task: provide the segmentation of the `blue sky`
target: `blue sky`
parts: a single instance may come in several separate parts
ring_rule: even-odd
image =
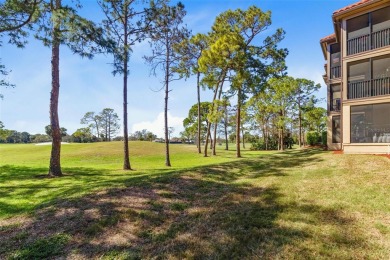
[[[287,60],[288,72],[290,76],[310,79],[323,86],[317,96],[326,97],[326,88],[322,78],[324,71],[324,59],[318,41],[333,32],[331,16],[334,11],[357,1],[355,0],[262,0],[252,1],[248,0],[183,0],[187,13],[185,22],[194,34],[208,32],[216,16],[225,10],[238,8],[245,9],[254,4],[265,11],[272,10],[272,21],[271,32],[278,28],[283,28],[286,32],[286,37],[280,45],[289,49]],[[44,133],[44,126],[49,124],[49,97],[51,85],[50,50],[33,38],[23,50],[6,44],[1,47],[0,54],[3,63],[12,71],[8,77],[9,81],[15,84],[16,88],[0,89],[5,98],[0,101],[0,119],[8,129],[33,133]],[[104,108],[113,108],[122,119],[122,81],[120,76],[114,77],[111,73],[111,56],[97,55],[93,60],[84,59],[72,54],[64,45],[61,49],[60,64],[61,82],[59,108],[60,126],[68,129],[69,135],[82,126],[79,121],[87,111],[99,112]],[[149,44],[145,42],[135,48],[130,61],[130,67],[128,104],[130,132],[147,129],[162,137],[163,131],[163,123],[164,93],[153,91],[161,88],[161,77],[150,76],[150,69],[142,58],[150,52]],[[196,103],[196,94],[195,79],[191,79],[178,81],[172,84],[169,102],[169,125],[175,128],[176,136],[182,129],[182,121],[187,115],[189,108]],[[101,13],[95,1],[81,0],[84,7],[81,14],[91,19],[99,19]],[[211,94],[205,90],[201,95],[202,101],[211,101]]]

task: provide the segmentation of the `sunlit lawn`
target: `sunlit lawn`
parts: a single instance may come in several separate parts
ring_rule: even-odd
[[[164,144],[148,142],[130,142],[132,171],[121,171],[123,163],[123,148],[121,142],[110,142],[112,143],[70,144],[62,145],[62,162],[65,178],[46,179],[48,168],[51,145],[45,145],[24,144],[18,145],[6,144],[0,145],[0,217],[10,216],[14,214],[29,212],[40,204],[59,198],[79,196],[97,188],[103,188],[122,187],[133,180],[150,178],[174,171],[191,168],[197,166],[221,163],[234,160],[234,151],[225,152],[222,148],[218,152],[219,156],[205,158],[195,152],[197,147],[190,145],[171,145],[171,160],[173,167],[165,167]]]
[[[234,159],[234,151],[223,151],[223,147],[219,147],[218,156],[205,158],[197,154],[194,146],[182,145],[171,145],[173,168],[164,167],[164,148],[162,144],[143,142],[130,142],[132,166],[136,169],[130,172],[120,170],[122,162],[122,144],[110,143],[64,145],[62,154],[65,177],[53,179],[44,178],[47,168],[50,147],[27,145],[0,145],[0,259],[7,258],[19,259],[63,257],[81,259],[191,258],[201,259],[206,258],[239,259],[243,258],[294,259],[390,259],[390,161],[387,157],[368,155],[339,155],[317,150],[290,150],[284,153],[243,151],[243,159]]]

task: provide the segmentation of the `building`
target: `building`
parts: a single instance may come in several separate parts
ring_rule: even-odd
[[[330,150],[342,150],[346,153],[390,153],[390,0],[363,0],[333,12],[332,18],[334,27],[334,33],[321,39],[320,43],[326,61],[325,68],[326,73],[323,77],[327,85],[328,113],[328,138],[327,143]]]

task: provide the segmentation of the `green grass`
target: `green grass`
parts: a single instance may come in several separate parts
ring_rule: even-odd
[[[60,255],[65,247],[69,239],[68,235],[61,234],[57,234],[48,238],[37,239],[37,240],[30,244],[25,245],[21,248],[15,251],[14,254],[9,257],[11,259],[43,259],[51,257]]]
[[[165,167],[164,144],[148,142],[130,142],[131,160],[134,171],[122,171],[122,142],[112,142],[110,143],[72,144],[62,145],[62,164],[65,177],[54,179],[45,178],[47,173],[51,146],[39,146],[31,144],[11,145],[0,144],[0,218],[11,216],[16,214],[29,213],[39,205],[51,202],[57,198],[67,198],[80,196],[95,189],[114,187],[122,187],[131,183],[179,170],[188,169],[196,166],[227,162],[233,160],[234,156],[233,152],[220,151],[221,156],[205,158],[201,155],[194,153],[196,147],[187,145],[170,145],[172,154],[171,159],[173,167],[169,168]]]
[[[290,150],[282,153],[244,151],[242,160],[234,158],[234,151],[218,150],[218,156],[205,158],[196,154],[194,146],[180,145],[171,145],[173,168],[164,168],[163,145],[145,142],[130,142],[132,165],[137,170],[128,172],[121,170],[121,143],[109,143],[64,145],[62,156],[65,177],[50,179],[42,177],[46,174],[50,147],[27,145],[0,145],[0,259],[54,258],[58,257],[104,259],[184,258],[259,259],[390,259],[390,161],[387,157],[368,155],[338,155],[318,150]]]

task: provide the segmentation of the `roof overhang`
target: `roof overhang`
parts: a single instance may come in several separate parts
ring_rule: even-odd
[[[341,31],[341,23],[343,19],[343,18],[351,16],[358,14],[362,12],[366,9],[372,9],[385,3],[390,3],[390,0],[362,0],[360,1],[340,9],[334,12],[333,13],[332,17],[334,29],[336,35],[336,39],[339,43],[340,40]]]
[[[327,60],[327,47],[328,45],[336,42],[336,36],[335,34],[331,34],[321,39],[320,42],[321,47],[325,60]]]

